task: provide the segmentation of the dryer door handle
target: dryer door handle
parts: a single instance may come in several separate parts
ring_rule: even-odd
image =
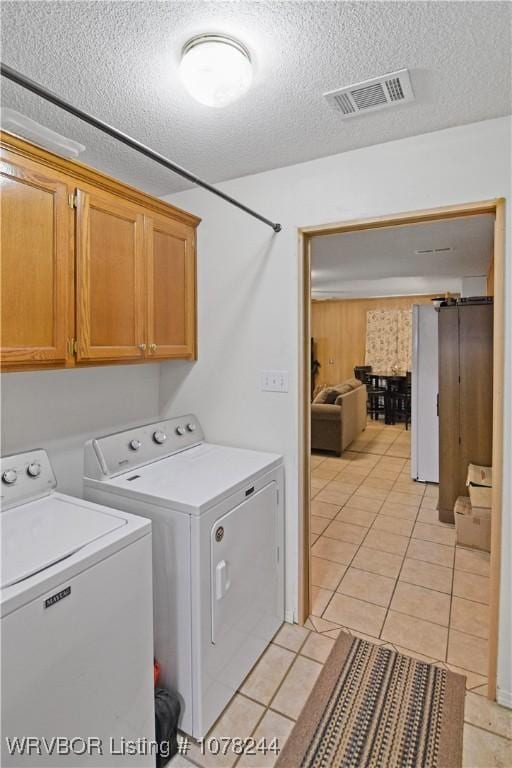
[[[225,560],[221,560],[216,566],[215,573],[216,577],[215,579],[216,583],[215,588],[216,599],[221,600],[228,591],[231,585],[231,581],[229,571],[229,565]]]

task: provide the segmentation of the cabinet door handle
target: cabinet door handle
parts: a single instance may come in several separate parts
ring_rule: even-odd
[[[144,343],[138,345],[138,347],[143,353],[146,349],[146,344]]]
[[[149,346],[149,348],[151,352],[155,352],[157,348],[157,345],[155,343],[151,343]]]

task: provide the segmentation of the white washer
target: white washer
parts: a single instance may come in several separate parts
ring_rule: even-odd
[[[155,756],[139,754],[132,756],[113,754],[122,748],[123,740],[141,740],[150,745],[154,738],[153,648],[152,617],[151,526],[148,520],[55,492],[56,482],[46,451],[36,450],[3,458],[0,462],[2,512],[0,516],[2,550],[0,606],[2,643],[2,735],[2,766],[153,766]],[[58,754],[52,737],[100,739],[89,754]],[[37,737],[39,746],[25,744],[25,754],[11,754],[7,739]],[[84,746],[78,740],[72,749],[79,753]]]
[[[181,729],[198,739],[205,735],[284,620],[283,517],[283,459],[278,455],[207,443],[196,417],[190,415],[151,424],[87,442],[85,453],[85,494],[88,499],[151,518],[153,525],[154,612],[155,654],[161,665],[162,684],[176,690],[182,698]]]

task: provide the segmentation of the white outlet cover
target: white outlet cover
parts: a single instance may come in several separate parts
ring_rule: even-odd
[[[261,375],[261,391],[280,392],[288,393],[289,381],[288,371],[284,370],[264,370]]]

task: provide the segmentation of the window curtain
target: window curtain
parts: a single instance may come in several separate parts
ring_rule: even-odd
[[[365,364],[371,366],[376,371],[389,371],[394,368],[404,371],[411,370],[412,344],[412,309],[405,310],[371,310],[367,312]]]
[[[397,310],[398,318],[397,322],[398,326],[397,339],[397,367],[402,371],[410,371],[412,366],[412,308],[405,310]]]

